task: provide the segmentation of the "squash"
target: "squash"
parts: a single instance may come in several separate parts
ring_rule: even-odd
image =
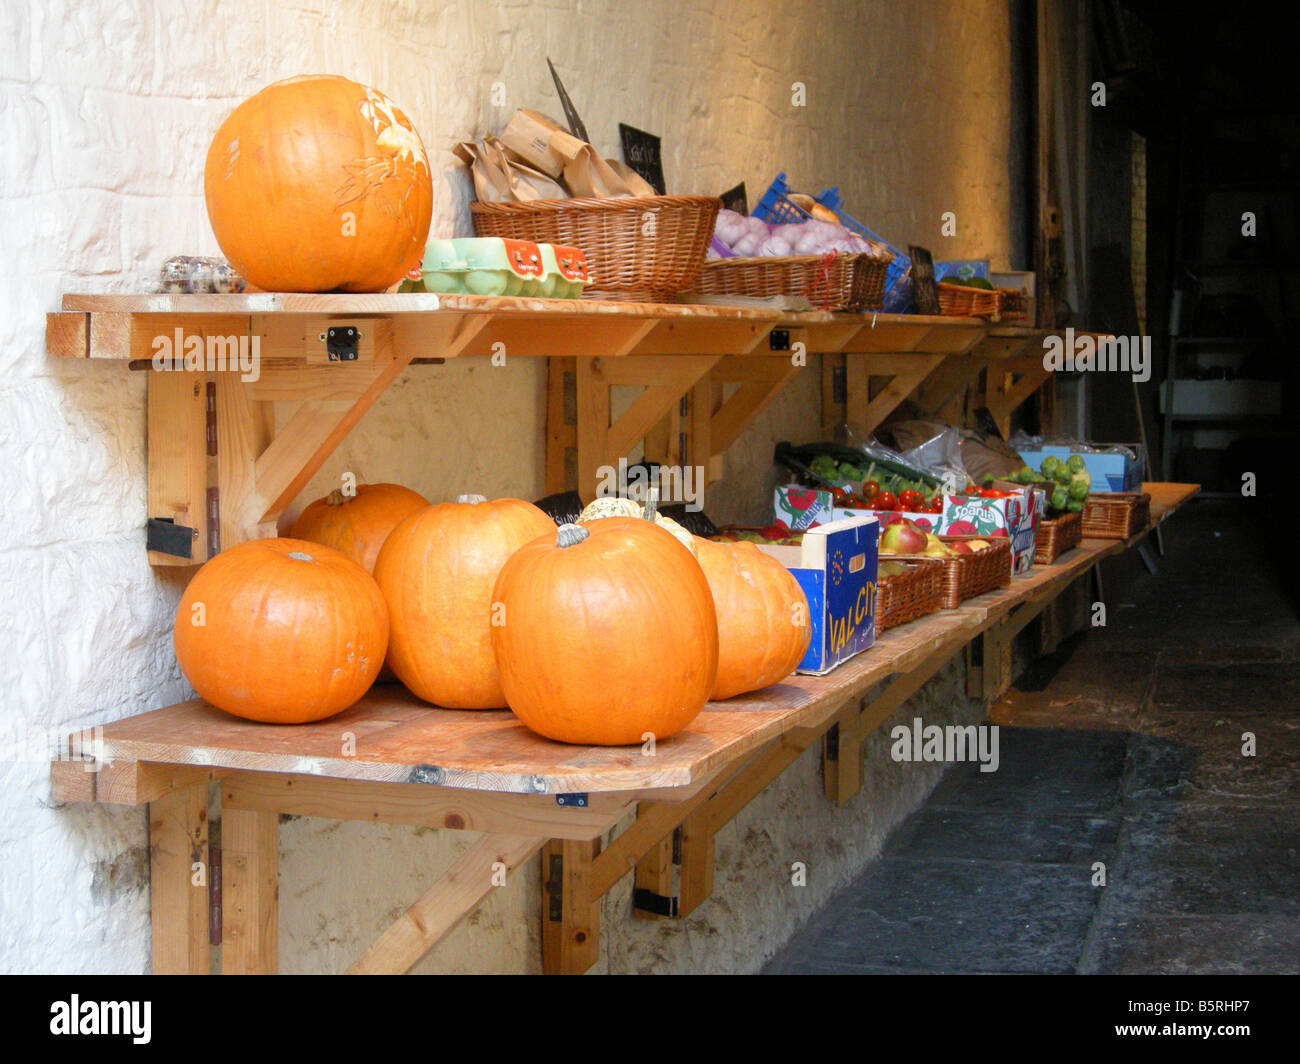
[[[642,518],[652,521],[669,532],[695,555],[696,551],[695,537],[676,521],[659,513],[657,509],[657,493],[653,489],[645,502],[639,502],[628,498],[613,496],[598,497],[585,507],[575,522],[581,525],[596,520],[612,517],[623,517]]]
[[[387,609],[373,578],[357,562],[327,547],[289,537],[248,541],[221,552],[198,569],[181,598],[174,625],[174,647],[183,674],[203,699],[234,716],[267,723],[293,724],[326,719],[353,705],[368,690],[383,664],[389,633]]]
[[[719,630],[719,666],[710,698],[721,700],[771,685],[792,673],[806,653],[812,639],[809,610],[805,594],[790,571],[751,542],[744,541],[724,543],[697,539],[698,561],[705,574],[714,600]]]
[[[702,569],[681,543],[659,526],[639,518],[612,517],[581,525],[567,524],[519,549],[502,568],[494,593],[506,622],[490,631],[505,700],[522,723],[538,734],[561,742],[589,745],[642,744],[648,734],[662,741],[689,725],[706,703],[717,672],[718,632],[713,600]]]
[[[502,708],[506,705],[489,636],[493,619],[493,589],[501,568],[517,549],[556,527],[548,515],[530,503],[515,499],[488,501],[481,495],[462,495],[455,502],[432,505],[407,517],[389,534],[376,562],[375,577],[388,606],[392,628],[387,665],[416,696],[442,707],[460,709]]]
[[[312,75],[276,82],[239,105],[217,129],[206,159],[204,183],[209,222],[224,255],[251,284],[271,292],[380,292],[396,284],[421,261],[431,218],[433,181],[425,150],[408,117],[380,92],[339,76]]]
[[[406,516],[429,505],[429,501],[413,490],[394,484],[358,484],[355,495],[347,496],[338,488],[307,506],[292,527],[289,536],[329,546],[347,555],[372,573],[380,549],[393,528]]]

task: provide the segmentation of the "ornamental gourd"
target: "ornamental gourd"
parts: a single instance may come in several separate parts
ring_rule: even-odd
[[[388,605],[392,628],[387,665],[415,695],[438,706],[457,709],[503,708],[505,704],[489,633],[494,620],[493,589],[502,566],[517,549],[556,527],[551,519],[533,504],[515,499],[488,501],[481,495],[462,495],[455,502],[432,505],[405,518],[388,536],[375,565],[375,578]]]
[[[710,698],[720,700],[765,687],[787,677],[804,657],[811,640],[809,609],[804,593],[791,572],[751,542],[722,543],[697,538],[698,561],[707,578],[715,604],[719,631],[719,667]]]
[[[358,484],[354,495],[346,495],[338,488],[307,506],[289,531],[292,537],[326,545],[347,555],[372,573],[381,547],[393,528],[410,514],[429,506],[429,501],[413,490],[394,484]]]
[[[690,724],[706,704],[718,665],[718,632],[713,600],[704,574],[690,552],[669,533],[648,520],[613,517],[578,525],[566,524],[521,548],[504,564],[493,596],[503,607],[505,623],[490,632],[506,701],[519,719],[534,732],[560,742],[589,745],[627,745],[668,738]]]
[[[174,625],[174,644],[182,672],[203,699],[233,715],[266,723],[291,724],[320,720],[343,711],[360,699],[378,675],[387,647],[389,628],[386,606],[373,578],[357,562],[327,547],[289,537],[247,541],[217,554],[197,571],[182,597]]]
[[[407,116],[380,92],[342,77],[316,75],[279,80],[239,105],[217,129],[206,159],[204,182],[209,222],[223,253],[251,284],[271,292],[379,292],[395,284],[421,260],[431,218],[433,183],[425,148]]]
[[[577,524],[584,525],[596,520],[612,517],[642,518],[650,520],[670,533],[689,549],[692,555],[696,554],[695,537],[677,522],[658,512],[657,492],[652,490],[645,502],[614,496],[600,497],[587,504],[577,519]]]

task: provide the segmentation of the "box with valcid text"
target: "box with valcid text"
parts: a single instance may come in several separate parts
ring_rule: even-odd
[[[812,635],[809,649],[796,671],[821,675],[874,644],[879,528],[874,517],[859,517],[831,522],[803,532],[801,545],[760,544],[758,548],[776,559],[792,572],[805,594],[809,606]]]

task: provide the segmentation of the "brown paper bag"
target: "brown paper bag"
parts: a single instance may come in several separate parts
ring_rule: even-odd
[[[482,136],[477,141],[460,143],[453,150],[455,155],[471,167],[477,199],[484,202],[505,202],[568,198],[569,192],[560,183],[515,158],[496,137]]]
[[[651,186],[622,163],[604,159],[587,143],[571,135],[546,115],[522,108],[513,114],[501,138],[507,150],[527,164],[553,176],[561,176],[573,197],[649,196],[657,194]]]

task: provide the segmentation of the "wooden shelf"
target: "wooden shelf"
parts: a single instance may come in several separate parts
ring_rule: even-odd
[[[196,346],[204,360],[188,372],[151,372],[148,395],[149,509],[154,565],[197,566],[219,548],[275,533],[282,513],[386,388],[411,365],[463,358],[549,358],[546,482],[548,493],[574,487],[588,500],[595,495],[598,468],[615,464],[645,440],[648,458],[668,465],[704,467],[709,481],[721,476],[721,457],[815,354],[823,356],[823,423],[847,417],[871,431],[909,396],[924,411],[961,421],[972,388],[979,389],[978,399],[1006,429],[1012,411],[1049,378],[1040,354],[1045,331],[991,324],[980,319],[868,313],[786,312],[731,307],[420,294],[65,294],[61,311],[47,315],[47,349],[55,356],[114,362],[136,370],[155,369],[155,359]],[[351,328],[358,338],[347,362],[330,357],[326,330]],[[640,386],[642,394],[616,421],[611,419],[611,389]],[[271,403],[296,402],[297,408],[277,435]],[[242,345],[247,357],[257,352],[255,372],[240,373],[228,360]],[[578,415],[563,421],[565,406]]]

